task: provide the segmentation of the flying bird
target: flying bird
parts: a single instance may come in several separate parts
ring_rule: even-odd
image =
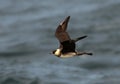
[[[66,19],[65,17],[65,20],[59,24],[59,25],[56,30],[55,35],[59,41],[60,45],[58,49],[55,50],[51,53],[58,57],[62,58],[66,58],[71,57],[84,55],[84,54],[88,55],[92,55],[92,53],[84,52],[78,52],[76,49],[76,44],[74,44],[78,41],[87,37],[86,35],[81,37],[79,37],[75,39],[71,39],[68,33],[67,32],[67,28],[70,17],[69,15]]]

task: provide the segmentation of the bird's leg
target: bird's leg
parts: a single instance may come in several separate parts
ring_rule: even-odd
[[[79,55],[93,55],[93,53],[83,52],[76,52],[78,56]]]

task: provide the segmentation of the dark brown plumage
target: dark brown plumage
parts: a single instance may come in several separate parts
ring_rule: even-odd
[[[56,30],[55,35],[59,41],[60,45],[60,46],[57,50],[53,51],[53,55],[54,54],[59,57],[70,57],[78,55],[87,54],[88,55],[92,55],[92,53],[81,52],[77,52],[75,49],[76,47],[75,42],[76,42],[87,37],[88,36],[85,36],[79,37],[75,39],[71,39],[68,33],[66,32],[68,24],[70,17],[69,15],[64,21],[60,23]]]

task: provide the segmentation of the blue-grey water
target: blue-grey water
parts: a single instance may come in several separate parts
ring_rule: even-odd
[[[120,84],[120,0],[63,0],[0,0],[0,84]],[[95,54],[92,56],[84,56],[65,59],[61,59],[49,54],[50,52],[58,47],[58,42],[54,35],[55,30],[60,22],[64,20],[69,14],[71,17],[68,28],[68,31],[71,37],[73,38],[84,35],[88,35],[88,38],[81,41],[77,42],[77,51],[85,51],[92,52]]]

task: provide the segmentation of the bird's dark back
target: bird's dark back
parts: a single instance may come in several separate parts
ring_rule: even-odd
[[[73,41],[68,41],[70,40],[66,41],[65,41],[61,43],[63,47],[62,52],[62,53],[75,52],[75,42]]]

